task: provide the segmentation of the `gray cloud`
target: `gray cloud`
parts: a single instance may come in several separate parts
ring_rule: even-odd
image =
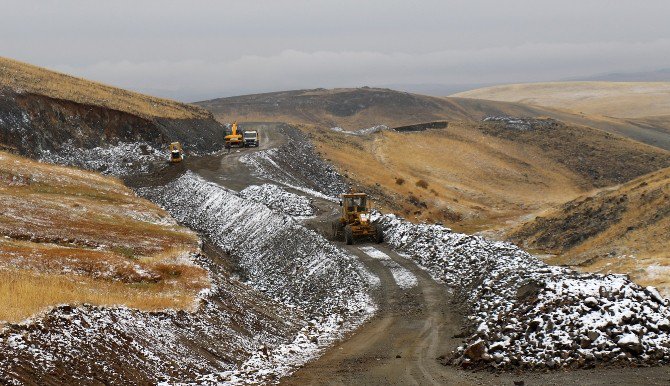
[[[670,4],[664,1],[627,2],[623,1],[584,0],[579,2],[519,1],[332,1],[126,1],[100,3],[73,1],[16,3],[3,7],[12,14],[0,26],[0,45],[3,55],[123,87],[184,100],[194,100],[242,93],[311,87],[339,87],[393,84],[450,84],[543,81],[615,71],[643,71],[670,65],[670,33],[666,19]]]

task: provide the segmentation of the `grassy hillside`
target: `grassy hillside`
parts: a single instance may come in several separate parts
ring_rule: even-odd
[[[330,89],[298,90],[215,99],[196,103],[213,112],[216,118],[229,121],[235,119],[242,121],[277,121],[290,123],[309,124],[330,128],[335,126],[350,130],[366,128],[381,124],[392,127],[439,120],[480,120],[489,115],[535,116],[545,114],[539,109],[518,104],[482,101],[454,98],[441,98],[377,88],[360,88],[356,89]]]
[[[189,261],[188,257],[199,250],[199,240],[193,232],[176,224],[163,210],[146,200],[139,198],[118,180],[76,169],[43,164],[4,152],[0,153],[0,259],[0,321],[19,321],[47,307],[63,303],[88,303],[106,305],[122,304],[147,310],[161,309],[170,307],[189,308],[193,306],[195,295],[209,284],[206,272]]]
[[[41,95],[125,112],[146,118],[204,119],[209,117],[209,113],[200,108],[170,100],[149,96],[74,77],[10,59],[0,57],[0,90],[4,87],[17,91]]]
[[[393,127],[440,120],[454,121],[459,120],[478,121],[488,116],[539,117],[550,117],[570,124],[590,126],[668,150],[670,149],[670,124],[670,119],[650,122],[587,115],[576,112],[526,104],[455,97],[441,98],[377,88],[360,88],[356,89],[332,89],[298,90],[215,99],[196,103],[214,113],[215,117],[221,121],[283,122],[314,125],[324,128],[339,127],[349,130],[367,128],[382,124]]]
[[[309,126],[303,127],[324,157],[336,165],[340,171],[369,192],[373,192],[382,207],[418,220],[439,221],[462,231],[477,231],[498,225],[540,209],[553,207],[596,188],[621,183],[670,165],[670,153],[598,130],[564,124],[551,120],[529,120],[530,129],[522,130],[497,122],[451,122],[447,128],[413,132],[383,131],[366,135],[357,135]]]
[[[597,115],[621,118],[636,118],[652,116],[667,115],[670,110],[670,82],[553,82],[547,83],[516,84],[488,87],[455,94],[453,96],[458,97],[482,99],[496,101],[514,102],[561,109],[565,109],[589,115]]]
[[[571,201],[554,210],[547,212],[510,232],[509,237],[520,244],[555,255],[547,261],[553,264],[572,265],[586,271],[600,272],[627,273],[640,284],[660,287],[666,295],[670,295],[670,252],[667,248],[670,242],[670,169],[664,169],[641,177],[615,188],[607,189]]]

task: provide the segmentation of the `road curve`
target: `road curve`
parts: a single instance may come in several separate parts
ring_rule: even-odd
[[[443,365],[439,358],[448,355],[462,340],[453,336],[460,334],[461,321],[447,289],[443,284],[435,282],[430,276],[411,261],[400,256],[384,245],[371,245],[387,255],[398,264],[414,274],[417,279],[417,286],[405,290],[399,287],[387,265],[359,249],[366,244],[348,246],[337,244],[358,257],[372,273],[380,278],[380,286],[372,293],[379,307],[377,314],[368,322],[326,351],[324,355],[307,364],[292,375],[281,380],[282,385],[512,385],[523,380],[526,385],[554,385],[558,386],[577,385],[670,385],[670,367],[638,368],[614,368],[568,371],[503,373],[471,372]],[[270,182],[251,175],[249,169],[239,162],[240,155],[279,146],[285,142],[285,138],[276,130],[279,124],[256,124],[251,126],[259,130],[262,137],[261,147],[199,157],[189,158],[181,165],[162,165],[153,178],[126,179],[130,186],[147,186],[153,184],[164,184],[177,177],[186,170],[191,170],[208,180],[230,189],[239,190],[249,185]],[[331,202],[314,198],[320,214],[316,218],[303,221],[305,225],[325,234],[329,232],[331,218],[339,207]]]

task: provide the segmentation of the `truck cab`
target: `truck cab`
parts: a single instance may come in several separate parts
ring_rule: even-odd
[[[250,146],[258,147],[259,145],[259,136],[257,131],[253,130],[254,131],[250,130],[249,131],[245,131],[243,135],[244,141],[244,146],[247,147],[252,147]]]

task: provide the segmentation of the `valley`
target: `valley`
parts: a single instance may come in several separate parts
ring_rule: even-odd
[[[560,106],[538,106],[517,102],[431,97],[373,88],[291,91],[217,99],[188,105],[137,94],[4,59],[1,63],[0,143],[0,193],[4,206],[0,219],[0,301],[6,306],[0,314],[0,382],[10,384],[390,384],[569,384],[665,384],[670,377],[670,302],[666,296],[668,170],[670,153],[661,142],[635,140],[642,129],[626,132],[625,119],[586,115]],[[384,230],[384,243],[360,240],[351,246],[333,238],[331,223],[341,215],[338,194],[350,190],[366,192],[376,207],[369,217]],[[232,121],[259,133],[259,148],[224,148],[224,134]],[[180,140],[186,155],[180,163],[168,163],[167,144]],[[648,130],[664,135],[647,116]]]

